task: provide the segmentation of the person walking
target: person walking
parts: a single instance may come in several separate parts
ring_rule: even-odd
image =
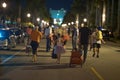
[[[32,61],[35,62],[37,61],[37,49],[39,45],[40,41],[42,38],[42,33],[38,31],[38,26],[36,26],[32,31],[30,35],[31,43],[30,42],[32,49],[32,55],[33,53]]]
[[[62,52],[63,53],[65,53],[65,50],[62,43],[62,38],[61,37],[57,39],[57,43],[54,48],[55,50],[54,49],[54,54],[57,54],[57,61],[55,61],[59,64],[60,64],[60,60]]]
[[[75,25],[73,25],[72,32],[72,50],[77,49],[77,29]]]
[[[79,47],[82,52],[84,52],[83,55],[83,63],[86,61],[88,49],[89,39],[90,34],[90,30],[87,26],[87,23],[85,23],[83,28],[82,26],[79,30]]]
[[[51,26],[47,26],[45,29],[45,33],[46,41],[46,52],[49,52],[51,47],[51,38],[52,30]]]
[[[94,33],[92,34],[93,38],[93,43],[94,41],[93,46],[93,55],[92,55],[94,58],[95,54],[97,58],[99,58],[99,54],[101,46],[102,41],[104,44],[105,42],[103,39],[102,32],[100,27],[99,27],[97,28],[96,28]]]

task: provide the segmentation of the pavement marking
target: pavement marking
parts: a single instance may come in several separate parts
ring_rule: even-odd
[[[0,64],[4,64],[5,63],[11,59],[16,55],[20,53],[21,51],[22,50],[26,48],[22,48],[20,51],[7,58],[0,63]]]
[[[102,76],[96,71],[94,67],[91,67],[91,69],[95,75],[100,79],[98,80],[104,80]]]

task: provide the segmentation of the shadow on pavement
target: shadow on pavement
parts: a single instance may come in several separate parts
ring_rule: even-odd
[[[75,68],[75,66],[70,67],[69,64],[65,63],[63,64],[48,64],[40,65],[29,67],[24,67],[23,70],[38,70],[51,69],[62,69],[71,68]]]
[[[70,63],[63,63],[59,64],[55,63],[12,63],[10,64],[0,64],[0,67],[5,67],[5,66],[9,67],[13,67],[16,66],[14,67],[21,66],[26,66],[22,69],[27,70],[35,70],[48,69],[59,69],[72,68],[77,67],[75,66],[74,65],[70,67],[69,64]]]
[[[115,50],[118,52],[120,52],[120,50]]]

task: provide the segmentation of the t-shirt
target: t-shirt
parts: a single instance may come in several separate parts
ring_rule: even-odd
[[[103,38],[102,31],[98,31],[96,35],[97,35],[97,39],[102,40],[102,39]]]
[[[80,38],[80,43],[83,44],[88,44],[89,42],[90,29],[87,27],[83,27],[79,29],[79,33],[80,37],[79,40]]]
[[[33,30],[35,31],[32,31],[30,36],[32,41],[35,41],[39,43],[42,37],[42,33],[37,30]]]

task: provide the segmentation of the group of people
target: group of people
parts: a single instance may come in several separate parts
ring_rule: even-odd
[[[65,31],[67,30],[65,30],[60,27],[57,29],[52,30],[50,26],[48,26],[45,30],[46,45],[46,52],[49,52],[52,46],[53,48],[52,53],[56,54],[57,55],[56,59],[57,57],[57,61],[55,61],[59,64],[60,63],[61,53],[65,53],[65,47],[67,43],[68,39],[69,41],[69,36],[67,32]]]
[[[74,26],[73,25],[72,32],[72,46],[73,50],[77,50],[78,49],[83,55],[83,64],[85,62],[87,57],[89,43],[90,45],[90,50],[93,49],[93,55],[92,55],[94,58],[95,54],[97,58],[99,58],[99,54],[101,46],[102,41],[104,44],[105,42],[103,39],[102,33],[101,29],[103,29],[101,27],[97,27],[92,30],[90,29],[89,28],[86,23],[85,25],[84,23],[84,27],[77,28]]]
[[[94,58],[95,54],[98,59],[99,57],[99,52],[101,47],[101,43],[105,43],[105,41],[103,39],[101,28],[102,27],[98,27],[94,29],[93,30],[90,36],[90,51],[92,47],[93,49],[93,55],[92,55]]]
[[[91,31],[87,26],[88,25],[84,25],[84,27],[77,28],[74,26],[73,25],[72,32],[72,50],[78,50],[76,49],[80,50],[83,55],[83,62],[85,62],[87,57],[88,47],[90,42],[90,49],[93,48],[93,55],[92,55],[94,58],[95,54],[98,59],[99,57],[99,50],[101,46],[101,42],[105,43],[105,41],[103,39],[102,33],[100,29],[101,28],[95,28],[95,29]],[[55,52],[53,53],[57,54],[57,61],[55,62],[60,63],[60,61],[61,53],[65,53],[65,48],[66,44],[70,37],[65,29],[63,29],[63,30],[59,28],[57,32],[57,30],[52,30],[51,26],[47,26],[49,27],[46,27],[44,34],[46,39],[46,52],[49,52],[53,44],[53,49],[57,49],[53,51]],[[33,28],[29,35],[30,43],[28,44],[30,44],[32,48],[32,52],[33,56],[32,58],[33,62],[36,62],[37,60],[37,49],[42,38],[43,34],[41,31],[38,31],[38,26],[35,26],[37,27]]]

